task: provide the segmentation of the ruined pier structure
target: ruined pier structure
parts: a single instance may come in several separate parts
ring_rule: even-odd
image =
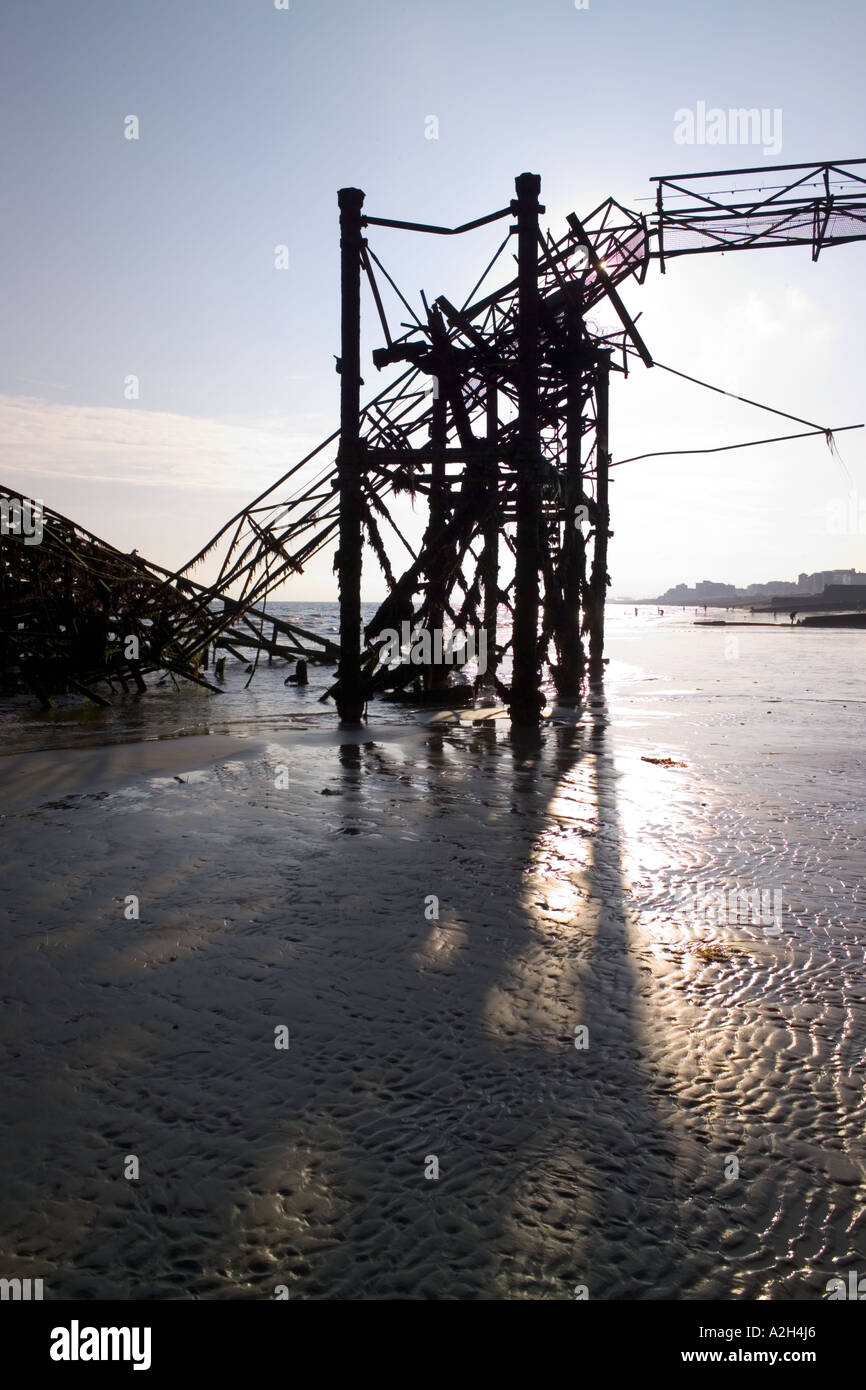
[[[357,721],[372,693],[418,687],[418,662],[390,664],[382,658],[395,631],[436,634],[444,623],[486,634],[487,679],[518,725],[538,722],[546,661],[559,699],[572,700],[602,677],[609,513],[608,488],[611,465],[608,435],[609,374],[653,361],[619,294],[627,282],[643,283],[652,261],[661,269],[678,257],[805,245],[816,262],[825,248],[866,239],[866,160],[658,176],[648,218],[609,197],[581,219],[572,212],[559,239],[541,228],[540,179],[530,172],[517,177],[514,197],[505,207],[455,228],[370,216],[360,189],[340,191],[342,322],[340,427],[236,515],[180,572],[185,577],[207,558],[221,553],[219,573],[206,599],[231,597],[241,610],[262,602],[324,550],[335,547],[342,619],[338,679],[330,691],[344,720]],[[507,219],[504,238],[460,308],[443,295],[413,308],[381,261],[392,231],[423,236],[469,234]],[[361,313],[364,282],[370,314],[380,324],[385,344],[373,352],[374,366],[397,372],[373,398],[361,405]],[[388,597],[362,631],[361,576],[373,561]],[[404,536],[395,499],[404,492],[427,511],[420,545]],[[433,662],[421,672],[429,696],[446,698],[447,671]],[[497,612],[505,609],[511,622],[501,624],[502,642],[497,642]],[[396,307],[400,332],[391,332],[392,305]],[[511,684],[501,680],[510,651]]]
[[[585,684],[602,681],[608,536],[608,404],[610,371],[626,369],[628,347],[650,360],[597,249],[600,234],[619,271],[643,277],[646,226],[631,216],[624,228],[609,201],[592,216],[602,219],[592,240],[575,215],[558,244],[541,234],[540,176],[524,172],[515,181],[515,197],[505,208],[458,228],[443,228],[364,215],[364,193],[351,187],[340,190],[341,278],[340,434],[338,446],[340,654],[334,695],[342,721],[357,722],[372,691],[396,680],[378,662],[382,635],[402,621],[437,633],[444,622],[481,625],[489,654],[487,679],[507,703],[515,725],[536,725],[544,705],[543,669],[548,660],[558,698],[577,701]],[[399,338],[392,338],[374,265],[387,276],[364,234],[372,226],[447,236],[466,232],[504,218],[514,219],[491,267],[516,240],[516,277],[500,289],[458,309],[443,295],[434,301]],[[422,544],[401,577],[394,577],[370,503],[381,513],[382,484],[395,492],[408,489],[427,498],[427,522]],[[386,341],[372,356],[377,368],[408,362],[410,379],[374,413],[361,411],[361,287],[366,275]],[[361,619],[362,556],[365,532],[389,580],[390,595],[364,631]],[[608,335],[588,329],[585,313],[605,294],[613,300],[621,325]],[[497,643],[497,613],[503,605],[511,616],[511,635],[503,645]],[[447,683],[447,669],[431,666],[423,675],[431,693]],[[500,662],[511,646],[511,686],[499,680]],[[623,354],[621,367],[611,361],[616,348]]]
[[[559,239],[541,228],[540,178],[524,172],[507,206],[455,228],[371,216],[360,189],[339,191],[342,290],[339,427],[234,516],[178,571],[170,573],[134,554],[125,555],[38,503],[39,538],[23,525],[28,498],[0,486],[0,690],[28,687],[46,703],[56,691],[77,689],[102,702],[100,687],[141,690],[148,672],[200,681],[214,646],[255,667],[260,658],[338,663],[337,678],[329,691],[343,720],[356,722],[373,694],[425,691],[431,700],[450,701],[449,664],[438,660],[445,628],[484,636],[484,681],[507,706],[516,725],[537,724],[549,673],[559,701],[576,700],[603,676],[610,469],[656,455],[610,461],[607,401],[611,374],[652,359],[619,294],[624,285],[681,256],[805,246],[816,263],[826,248],[866,240],[866,159],[658,176],[649,219],[609,197],[581,220],[572,212]],[[506,220],[505,235],[460,308],[443,295],[413,307],[381,262],[391,232],[445,236],[470,234]],[[318,555],[335,549],[341,612],[340,646],[267,610],[267,601]],[[385,343],[372,352],[374,366],[391,372],[382,390],[361,404],[361,314],[364,283]],[[388,597],[362,627],[361,582],[372,562]],[[420,543],[401,530],[401,493],[424,511]],[[771,407],[761,407],[798,424],[801,431],[781,438],[833,437],[833,431]],[[394,659],[394,632],[412,634],[411,660]],[[658,363],[658,369],[716,391],[721,389]],[[218,571],[209,584],[195,574],[205,562]],[[395,307],[400,331],[390,329]]]

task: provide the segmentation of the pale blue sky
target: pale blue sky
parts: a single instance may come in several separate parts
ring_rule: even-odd
[[[567,211],[587,212],[609,194],[640,209],[652,174],[866,155],[861,79],[866,22],[856,0],[737,0],[714,3],[594,0],[582,11],[569,0],[372,0],[293,0],[287,12],[267,0],[42,0],[4,7],[0,40],[2,222],[0,416],[4,480],[61,509],[111,540],[169,564],[181,563],[226,517],[334,427],[337,407],[338,285],[336,189],[345,183],[363,187],[369,212],[452,224],[503,206],[523,169],[541,173],[547,221],[559,236]],[[680,579],[783,579],[800,569],[866,565],[866,444],[861,433],[839,437],[852,482],[818,441],[692,460],[624,466],[614,489],[613,592],[654,592]],[[824,424],[863,420],[866,243],[827,252],[815,267],[806,248],[682,261],[624,296],[657,359]],[[613,456],[781,433],[768,418],[642,369],[613,391]],[[502,238],[495,227],[448,243],[381,231],[372,243],[407,291],[460,295]],[[753,147],[684,147],[673,142],[675,110],[707,105],[782,108],[784,148],[776,161]],[[864,528],[835,535],[825,509],[855,488]],[[328,597],[333,590],[325,559],[289,595]],[[274,245],[290,246],[290,270],[274,269]],[[123,139],[124,116],[140,119],[140,140]],[[140,400],[124,399],[124,379],[140,378]],[[439,140],[424,139],[426,116],[439,119]],[[379,344],[365,303],[366,348]],[[365,376],[371,391],[383,383],[366,357]]]

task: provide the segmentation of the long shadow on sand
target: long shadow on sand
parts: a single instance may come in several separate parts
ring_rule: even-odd
[[[663,1297],[702,1262],[679,1237],[679,1177],[665,1099],[655,1095],[642,1037],[640,985],[628,933],[615,773],[603,703],[597,703],[581,723],[510,740],[510,775],[498,733],[482,728],[466,737],[431,733],[426,740],[426,769],[415,765],[412,781],[428,781],[419,835],[405,858],[362,848],[366,953],[354,922],[352,947],[336,927],[335,950],[356,953],[340,973],[351,992],[344,1014],[351,1048],[337,1047],[314,1100],[288,1122],[285,1137],[309,1199],[304,1225],[267,1234],[276,1269],[292,1295],[323,1298]],[[401,774],[381,747],[348,744],[339,752],[347,810],[344,832],[358,832],[368,783]],[[293,978],[294,988],[322,990],[321,972],[311,960],[309,980]],[[291,1179],[284,1191],[287,1213],[305,1194]],[[277,1170],[286,1156],[273,1150]]]
[[[350,1298],[623,1298],[671,1296],[707,1262],[679,1237],[681,1206],[668,1100],[655,1090],[641,1023],[646,1001],[629,935],[615,771],[603,703],[579,720],[525,739],[490,728],[425,733],[407,742],[348,737],[328,755],[326,789],[314,778],[296,787],[290,810],[265,813],[255,795],[239,799],[235,829],[187,865],[183,889],[208,925],[197,948],[182,958],[165,955],[129,994],[129,1031],[65,1059],[70,1085],[52,1123],[58,1153],[91,1145],[95,1178],[55,1185],[54,1210],[69,1223],[61,1265],[51,1271],[54,1297],[265,1297]],[[117,1177],[120,1152],[141,1154],[143,1178],[133,1186]],[[228,880],[248,894],[249,911],[241,920],[225,897]],[[170,890],[155,866],[145,890],[154,898]],[[291,1047],[275,1049],[274,1029],[289,1027]],[[239,831],[255,826],[256,861]]]

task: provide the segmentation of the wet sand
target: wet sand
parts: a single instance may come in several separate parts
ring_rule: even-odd
[[[829,1277],[866,1264],[864,1223],[866,982],[864,874],[866,703],[748,691],[743,667],[710,685],[634,679],[576,718],[557,710],[538,738],[512,739],[505,723],[377,724],[350,735],[319,719],[252,738],[205,738],[8,756],[0,760],[4,843],[2,981],[6,1100],[0,1143],[0,1274],[44,1278],[46,1298],[273,1298],[280,1285],[294,1298],[570,1299],[584,1285],[591,1299],[821,1298]],[[683,909],[683,884],[782,890],[782,933],[753,922],[711,923]],[[139,1158],[138,1180],[123,1177],[128,1154]],[[129,895],[139,898],[139,919],[124,916]],[[289,1048],[274,1047],[279,1027],[289,1028]]]

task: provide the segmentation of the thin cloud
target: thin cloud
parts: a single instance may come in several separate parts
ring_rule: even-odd
[[[328,430],[312,416],[303,416],[304,431],[286,421],[201,418],[166,412],[150,412],[134,406],[121,408],[49,402],[41,397],[0,395],[0,436],[4,443],[4,478],[39,477],[146,488],[257,493],[316,445]]]

